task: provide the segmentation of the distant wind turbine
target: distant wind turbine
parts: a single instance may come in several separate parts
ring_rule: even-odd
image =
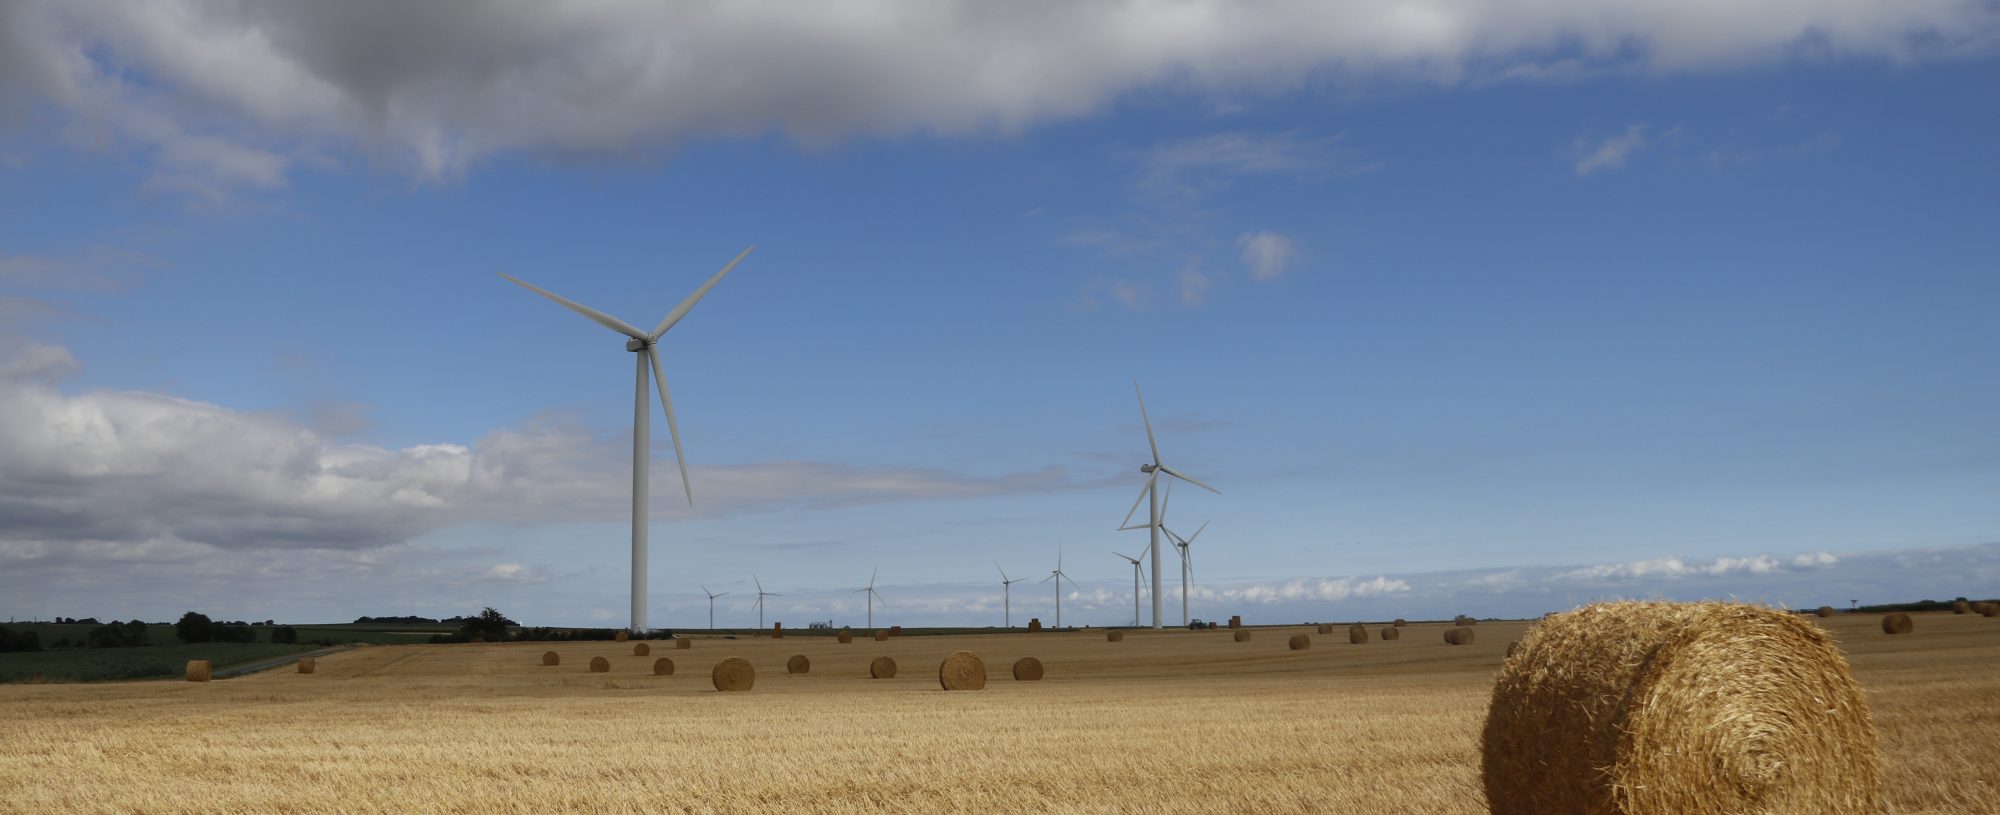
[[[753,580],[758,590],[756,604],[759,615],[759,620],[758,629],[763,629],[764,625],[764,598],[768,596],[783,596],[782,594],[765,592],[762,588],[761,583],[753,573]]]
[[[1134,568],[1134,609],[1135,617],[1133,626],[1137,627],[1141,625],[1140,588],[1142,573],[1141,559],[1113,551],[1113,554],[1129,562]]]
[[[1154,629],[1161,629],[1162,598],[1161,594],[1160,545],[1161,512],[1158,482],[1160,472],[1220,495],[1219,491],[1164,464],[1161,458],[1139,386],[1134,382],[1152,455],[1152,463],[1141,464],[1140,471],[1148,476],[1144,487],[1119,527],[1127,528],[1139,505],[1150,500],[1149,521],[1144,527],[1150,529],[1151,539],[1150,544],[1153,588],[1152,605]]]
[[[714,631],[714,601],[718,598],[726,595],[730,592],[715,593],[708,590],[705,585],[701,585],[704,593],[707,594],[709,602],[709,629]]]
[[[752,246],[742,252],[663,318],[653,331],[648,333],[620,320],[503,273],[502,277],[528,289],[605,327],[627,336],[626,350],[636,353],[636,377],[634,422],[631,581],[631,631],[646,630],[647,547],[649,440],[648,378],[650,373],[656,384],[667,420],[688,501],[692,506],[692,494],[672,403],[656,347],[665,333],[686,316],[700,300],[756,247]]]
[[[1172,540],[1181,557],[1183,583],[1181,593],[1183,612],[1183,626],[1189,623],[1189,599],[1192,568],[1191,561],[1191,544],[1205,529],[1209,522],[1204,522],[1193,535],[1183,538],[1162,523],[1162,529]]]
[[[996,569],[1000,571],[1003,579],[1003,627],[1011,628],[1011,584],[1019,582],[1023,582],[1031,578],[1010,579],[996,561]]]
[[[871,580],[865,588],[855,590],[851,593],[866,593],[868,597],[867,627],[872,629],[872,605],[879,597],[879,593],[874,589],[875,580],[879,573],[879,566],[871,576]]]
[[[1062,571],[1062,554],[1061,549],[1059,545],[1059,556],[1057,568],[1047,577],[1040,582],[1055,581],[1056,597],[1056,605],[1055,628],[1061,629],[1061,607],[1062,581],[1068,581],[1072,587],[1081,590],[1079,586]]]

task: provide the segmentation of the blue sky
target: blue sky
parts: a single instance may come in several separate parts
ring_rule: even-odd
[[[747,244],[759,248],[663,342],[698,504],[686,507],[662,419],[654,407],[652,621],[697,624],[708,607],[696,584],[727,591],[717,622],[742,625],[752,570],[775,592],[773,619],[858,621],[857,587],[878,564],[889,622],[997,623],[997,561],[1015,576],[1047,574],[1060,544],[1072,577],[1065,622],[1130,622],[1130,567],[1144,536],[1112,531],[1141,484],[1145,444],[1131,383],[1144,385],[1166,460],[1223,491],[1176,490],[1170,526],[1198,527],[1195,615],[1260,621],[1538,613],[1599,597],[1740,597],[1800,605],[2000,594],[2000,434],[1995,434],[2000,144],[1996,14],[1986,3],[1855,3],[1816,7],[1551,4],[1519,15],[1480,6],[1106,6],[979,13],[979,6],[886,6],[850,20],[799,19],[843,10],[494,7],[480,20],[366,4],[308,11],[162,3],[131,15],[93,4],[13,6],[0,39],[0,533],[0,614],[165,618],[196,605],[230,617],[335,620],[366,614],[458,614],[492,604],[531,624],[618,624],[625,618],[632,362],[619,337],[497,278],[504,271],[647,327]],[[1015,613],[1053,618],[1050,586],[1018,584]]]

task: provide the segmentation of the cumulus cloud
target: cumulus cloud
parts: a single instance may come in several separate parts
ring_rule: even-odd
[[[1266,230],[1245,234],[1239,237],[1238,242],[1243,263],[1249,268],[1254,279],[1260,281],[1272,280],[1283,274],[1290,263],[1295,253],[1293,242],[1282,234]]]
[[[1648,144],[1645,124],[1633,124],[1623,133],[1592,143],[1580,140],[1576,146],[1581,156],[1575,164],[1576,175],[1588,175],[1597,171],[1622,167],[1627,157],[1645,148]]]
[[[89,150],[120,139],[152,155],[163,185],[182,185],[203,196],[234,185],[269,187],[319,146],[337,142],[423,179],[450,179],[492,154],[523,150],[552,155],[624,154],[696,138],[781,132],[810,143],[868,134],[1010,132],[1044,122],[1088,115],[1134,93],[1165,91],[1206,96],[1221,105],[1306,85],[1387,79],[1436,83],[1565,79],[1603,71],[1699,71],[1799,58],[1917,59],[1991,52],[2000,11],[1980,0],[1687,3],[1678,0],[1510,2],[1323,3],[1304,0],[1029,5],[953,2],[659,4],[634,0],[587,3],[512,2],[480,6],[386,2],[270,4],[165,0],[140,4],[83,2],[0,4],[0,121],[20,121],[45,101],[66,118],[68,139]]]

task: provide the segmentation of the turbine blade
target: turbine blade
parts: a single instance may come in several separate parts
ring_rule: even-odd
[[[1074,582],[1070,577],[1066,575],[1062,575],[1062,579],[1070,584],[1075,589],[1080,591],[1080,586]]]
[[[1163,492],[1160,507],[1160,515],[1163,524],[1166,517],[1168,508],[1170,503],[1173,481],[1169,479]]]
[[[1219,491],[1191,477],[1163,465],[1159,469],[1179,479],[1187,482],[1216,494],[1220,495]]]
[[[1056,579],[1056,573],[1052,573],[1047,577],[1037,582],[1040,583],[1045,583],[1050,581]]]
[[[690,506],[692,506],[691,484],[682,450],[681,440],[678,432],[677,421],[657,349],[653,347],[648,347],[640,351],[648,356],[659,396],[667,419],[676,456],[676,461],[683,481],[684,491]]]
[[[871,591],[879,574],[879,567],[876,567],[872,573],[869,585]]]
[[[724,277],[754,249],[754,244],[744,250],[685,300],[665,316],[650,336],[656,338],[662,335],[679,321]]]
[[[730,594],[732,592],[724,592],[713,596],[717,598]]]
[[[1139,495],[1121,523],[1121,528],[1140,528],[1129,526],[1129,522],[1139,506],[1143,503],[1156,483],[1157,474],[1149,474],[1148,478]],[[1150,515],[1147,526],[1150,526]]]
[[[1134,384],[1142,414],[1153,458],[1154,465],[1159,465],[1161,460],[1157,445],[1143,399],[1143,393],[1135,379]]]
[[[849,593],[864,593],[869,591],[868,587],[860,589],[853,590]]]
[[[1004,570],[996,561],[994,564],[1003,578],[1003,583],[1011,582]]]
[[[753,574],[753,583],[755,583],[759,593],[761,595],[764,593],[762,589],[760,580]]]
[[[711,592],[706,588],[705,584],[697,584],[703,589],[704,593],[713,596],[712,592]]]
[[[1210,524],[1206,520],[1199,529],[1191,536],[1184,541],[1184,544],[1191,544],[1206,528]]]
[[[498,273],[504,278],[543,296],[599,324],[635,339],[649,339],[636,328],[616,318],[567,299],[507,274]]]

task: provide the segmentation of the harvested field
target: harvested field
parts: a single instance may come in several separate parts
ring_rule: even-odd
[[[1244,644],[1215,632],[1136,630],[1116,649],[1089,635],[904,636],[861,650],[825,638],[703,639],[700,669],[659,677],[616,642],[563,644],[564,665],[607,657],[610,673],[541,669],[538,644],[371,646],[319,658],[314,676],[285,669],[206,683],[172,681],[0,687],[0,812],[70,813],[726,812],[1412,812],[1483,815],[1479,736],[1506,644],[1521,639],[1526,623],[1488,620],[1474,644],[1444,645],[1444,623],[1411,623],[1406,637],[1365,647],[1288,651],[1287,639],[1315,626],[1266,628]],[[1982,616],[1918,613],[1916,635],[1883,637],[1875,614],[1807,618],[1839,639],[1880,731],[1890,812],[1900,815],[1988,814],[2000,779],[2000,721],[1990,713],[2000,694],[2000,625]],[[959,649],[978,653],[990,668],[1035,655],[1049,670],[1039,682],[993,681],[977,693],[947,693],[929,668]],[[780,678],[743,693],[717,693],[705,668],[732,656]],[[870,680],[866,666],[877,655],[914,667],[892,679]],[[795,652],[815,662],[810,674],[782,675]],[[1188,762],[1187,744],[1202,744],[1200,762]]]

